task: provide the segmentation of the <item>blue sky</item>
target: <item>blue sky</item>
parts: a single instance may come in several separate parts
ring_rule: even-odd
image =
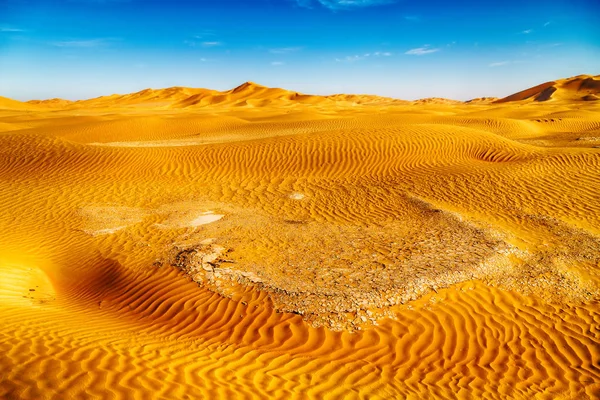
[[[600,3],[596,0],[462,0],[458,1],[426,0],[189,0],[0,0],[0,95],[22,100],[57,97],[77,99],[170,86],[204,87],[225,90],[247,81],[313,94],[366,93],[409,99],[437,96],[464,100],[481,96],[503,96],[545,81],[580,74],[600,74]]]

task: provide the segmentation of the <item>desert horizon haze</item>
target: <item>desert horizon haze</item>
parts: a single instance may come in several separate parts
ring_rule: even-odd
[[[0,400],[82,399],[435,399],[597,400],[600,396],[600,3],[590,0],[457,0],[219,0],[0,0]]]
[[[73,108],[88,108],[141,105],[158,107],[183,108],[221,105],[228,106],[259,106],[296,103],[315,105],[320,103],[333,104],[333,103],[359,105],[396,105],[412,103],[406,100],[367,94],[347,94],[313,95],[294,92],[281,88],[273,88],[247,81],[242,84],[223,92],[206,88],[174,87],[159,89],[148,88],[129,94],[115,94],[74,101],[58,98],[28,100],[24,102],[3,97],[2,105],[6,109],[27,107],[28,104],[64,109]],[[443,104],[496,104],[528,100],[539,102],[554,100],[595,101],[600,99],[597,95],[600,89],[600,75],[586,75],[582,74],[569,78],[546,82],[502,98],[496,97],[485,97],[473,98],[462,102],[457,100],[438,97],[423,98],[413,101],[414,104],[432,103]]]

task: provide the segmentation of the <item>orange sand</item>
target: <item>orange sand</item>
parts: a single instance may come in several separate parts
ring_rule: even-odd
[[[595,399],[600,393],[600,105],[599,76],[582,76],[544,84],[501,100],[485,98],[463,103],[438,98],[412,102],[358,95],[310,96],[248,83],[228,92],[183,88],[152,90],[76,102],[57,99],[24,103],[0,97],[0,399],[90,398],[384,398]]]

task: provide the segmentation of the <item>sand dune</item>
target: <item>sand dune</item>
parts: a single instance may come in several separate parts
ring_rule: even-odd
[[[3,110],[17,110],[36,109],[36,105],[22,102],[4,97],[0,97],[0,111]]]
[[[0,397],[10,399],[80,398],[377,398],[595,399],[600,389],[600,103],[580,99],[593,94],[599,77],[581,76],[542,85],[498,104],[484,98],[465,103],[434,100],[408,102],[365,95],[310,96],[248,83],[226,92],[184,88],[149,90],[76,102],[44,101],[27,104],[3,99],[0,117],[0,227]],[[533,101],[552,87],[551,101]]]
[[[271,88],[250,82],[245,83],[228,91],[220,92],[215,90],[178,87],[174,87],[163,89],[147,89],[134,93],[123,95],[116,94],[86,100],[72,101],[60,99],[38,100],[31,100],[24,104],[54,108],[85,110],[89,109],[122,107],[131,108],[156,108],[179,109],[214,108],[246,107],[253,108],[257,107],[303,105],[312,106],[318,105],[344,107],[360,105],[402,105],[410,103],[402,100],[372,95],[357,95],[339,94],[324,96],[304,94],[277,88]]]
[[[52,98],[54,99],[40,100],[31,100],[27,102],[27,104],[31,104],[39,106],[62,108],[66,107],[73,103],[73,101],[57,98]]]
[[[575,100],[594,101],[600,92],[600,75],[596,76],[582,75],[571,78],[549,82],[533,87],[496,101],[496,103],[500,103],[529,100],[537,101],[560,100],[564,100],[571,101]]]
[[[429,98],[425,98],[414,101],[414,104],[447,104],[449,105],[454,104],[458,104],[462,103],[461,101],[443,98],[433,97]]]
[[[115,107],[142,108],[192,109],[199,108],[260,107],[301,105],[333,107],[345,107],[359,105],[396,106],[412,103],[403,100],[371,95],[356,95],[340,94],[324,96],[303,94],[279,88],[271,88],[251,82],[246,82],[236,87],[224,92],[208,89],[174,87],[163,89],[147,89],[134,93],[123,95],[116,94],[86,100],[72,101],[55,98],[47,100],[33,100],[23,103],[0,97],[0,108],[21,109],[31,106],[41,106],[51,108],[76,109],[115,108]],[[501,99],[486,97],[472,99],[465,102],[435,97],[416,100],[412,104],[478,104],[501,103],[526,100],[545,101],[552,99],[595,101],[600,92],[600,76],[581,75],[576,77],[544,83]]]

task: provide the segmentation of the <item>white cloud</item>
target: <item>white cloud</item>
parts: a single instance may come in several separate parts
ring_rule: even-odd
[[[82,40],[62,41],[52,42],[50,43],[52,46],[66,48],[93,48],[102,46],[107,45],[107,39],[91,39],[89,40]]]
[[[353,55],[355,56],[347,56],[343,58],[336,58],[335,61],[338,62],[353,62],[361,60],[367,57],[368,55],[361,56],[357,55]]]
[[[269,50],[270,53],[275,54],[287,54],[299,51],[303,48],[299,47],[286,47],[284,48],[274,48]]]
[[[561,46],[564,44],[560,42],[555,42],[557,43],[552,43],[544,44],[539,46],[539,49],[547,49],[556,47]]]
[[[271,65],[274,66],[280,66],[285,65],[285,63],[281,61],[275,61],[271,62]]]
[[[415,48],[409,50],[404,53],[404,54],[409,55],[415,55],[420,56],[433,53],[440,51],[440,49],[438,48],[432,48],[428,45],[424,45],[423,47]]]
[[[512,65],[525,64],[529,63],[529,61],[520,59],[515,59],[517,60],[508,60],[497,62],[492,63],[487,66],[492,67],[499,67],[508,65]]]
[[[347,56],[343,58],[336,58],[335,61],[338,62],[354,62],[365,59],[369,58],[380,57],[389,57],[393,55],[391,52],[382,52],[376,51],[378,52],[369,53],[365,53],[362,55],[357,55]]]
[[[192,37],[195,39],[204,39],[208,37],[212,37],[216,36],[216,35],[215,31],[206,29],[208,30],[203,30],[197,34]]]
[[[552,22],[553,21],[548,21],[542,26],[546,27],[549,26]]]
[[[529,34],[533,32],[533,29],[529,29],[522,31],[521,34]]]
[[[214,39],[212,40],[208,40],[207,41],[208,37],[213,37],[217,35],[213,31],[205,30],[200,33],[193,36],[189,39],[184,40],[184,43],[191,47],[195,47],[199,46],[204,47],[215,47],[223,45],[222,42]]]
[[[5,27],[0,27],[0,32],[24,32],[25,30],[17,28]]]
[[[312,8],[312,5],[316,3],[322,6],[332,10],[340,10],[360,8],[389,4],[394,3],[398,0],[296,0],[296,2],[299,6],[307,8]]]

